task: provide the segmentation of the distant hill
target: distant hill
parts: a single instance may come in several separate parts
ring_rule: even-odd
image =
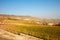
[[[43,24],[54,23],[54,24],[57,23],[58,24],[59,23],[60,25],[60,20],[54,19],[48,19],[40,18],[29,16],[20,16],[10,15],[6,15],[0,14],[0,20],[5,19],[7,19],[14,20],[12,19],[17,20],[22,20],[30,22],[33,22],[39,24]]]

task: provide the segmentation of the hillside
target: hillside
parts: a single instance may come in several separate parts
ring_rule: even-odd
[[[60,23],[60,20],[56,19],[48,19],[40,18],[29,16],[21,16],[9,15],[4,15],[0,14],[0,21],[2,19],[15,20],[21,20],[31,22],[38,24],[51,23]]]
[[[0,15],[0,29],[3,29],[10,32],[15,33],[13,34],[18,34],[19,36],[19,33],[22,33],[34,36],[45,40],[59,40],[60,38],[60,26],[59,25],[55,26],[57,25],[46,25],[46,23],[60,23],[60,20],[47,19],[39,18],[28,16],[21,16],[7,15]]]

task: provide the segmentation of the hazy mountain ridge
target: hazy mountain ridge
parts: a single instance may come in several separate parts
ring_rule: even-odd
[[[0,19],[5,19],[3,18],[8,19],[20,20],[24,20],[30,22],[34,22],[39,24],[46,23],[60,23],[60,20],[54,19],[48,19],[40,18],[29,16],[20,16],[10,15],[6,15],[0,14]]]

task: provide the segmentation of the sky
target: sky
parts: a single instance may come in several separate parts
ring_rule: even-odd
[[[60,19],[60,0],[0,0],[0,14],[5,14],[14,15],[18,15],[31,16],[43,18],[49,18],[56,19]]]

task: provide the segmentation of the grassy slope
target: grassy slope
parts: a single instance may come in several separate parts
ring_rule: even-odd
[[[60,38],[60,27],[58,26],[53,26],[43,25],[39,25],[35,23],[32,22],[32,23],[26,21],[20,20],[10,20],[6,22],[15,22],[27,24],[28,25],[30,26],[28,26],[24,25],[17,25],[13,24],[15,25],[9,24],[3,24],[2,27],[0,27],[1,28],[14,33],[19,34],[20,32],[31,35],[41,38],[49,40],[49,39],[52,40],[56,40]],[[33,26],[31,26],[29,25],[31,25]]]

